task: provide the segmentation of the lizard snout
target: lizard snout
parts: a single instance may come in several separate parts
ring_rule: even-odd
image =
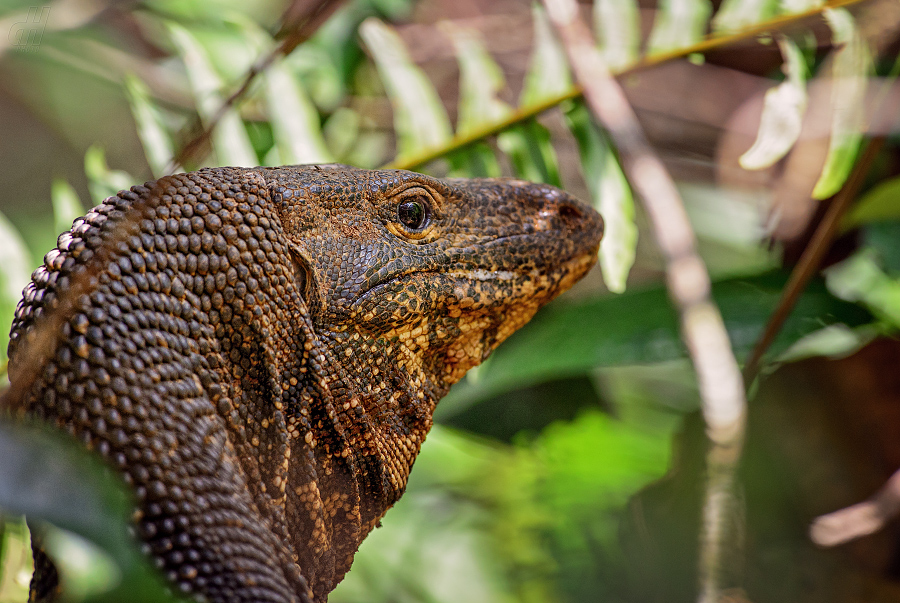
[[[604,225],[601,215],[590,206],[561,191],[554,189],[551,194],[543,195],[543,205],[538,213],[536,224],[540,230],[556,232],[565,237],[573,237],[579,240],[584,240],[589,247],[598,244],[603,232]]]

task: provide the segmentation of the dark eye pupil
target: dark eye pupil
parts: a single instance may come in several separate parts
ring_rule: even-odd
[[[402,202],[398,207],[398,215],[400,222],[410,229],[415,230],[421,229],[425,224],[427,217],[426,207],[421,201],[416,200]]]

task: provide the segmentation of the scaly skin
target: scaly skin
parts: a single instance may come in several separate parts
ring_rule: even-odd
[[[366,171],[343,166],[295,166],[279,168],[220,168],[166,177],[111,197],[73,225],[35,273],[16,312],[9,350],[14,413],[48,422],[74,435],[124,475],[136,497],[135,523],[145,551],[179,590],[209,601],[323,601],[347,571],[361,541],[402,494],[416,455],[432,423],[433,408],[449,387],[531,317],[539,307],[572,285],[594,264],[603,224],[597,212],[552,187],[511,180],[440,180],[404,171]],[[39,550],[33,598],[52,599],[57,589],[53,567]]]

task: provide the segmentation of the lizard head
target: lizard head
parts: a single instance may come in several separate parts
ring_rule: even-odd
[[[357,335],[367,341],[402,347],[409,363],[418,364],[441,395],[471,367],[483,361],[497,345],[529,320],[539,308],[579,280],[593,266],[603,230],[603,219],[592,208],[552,186],[509,179],[440,179],[401,170],[358,171],[359,178],[347,180],[346,167],[306,166],[293,187],[283,178],[275,194],[282,207],[286,234],[291,241],[301,290],[319,331]]]
[[[420,446],[431,426],[435,404],[468,369],[478,364],[543,305],[582,277],[594,263],[604,224],[596,211],[553,187],[508,179],[439,179],[399,170],[369,171],[340,166],[297,166],[262,170],[289,249],[304,341],[289,347],[307,357],[302,374],[286,375],[287,430],[293,433],[288,470],[285,507],[299,562],[317,597],[324,597],[349,567],[358,544],[401,495]]]

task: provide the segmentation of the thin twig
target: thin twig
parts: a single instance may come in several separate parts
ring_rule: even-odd
[[[765,21],[729,35],[712,35],[693,45],[673,50],[645,56],[637,62],[625,69],[613,73],[617,77],[629,75],[676,59],[695,54],[701,54],[770,32],[777,31],[795,25],[804,20],[819,15],[828,8],[847,7],[868,0],[838,0],[810,10]],[[534,105],[519,108],[502,120],[484,125],[455,136],[445,144],[431,149],[426,149],[401,161],[394,159],[383,167],[390,169],[402,169],[413,170],[446,155],[504,131],[512,126],[532,119],[565,101],[578,98],[583,94],[582,86],[576,84],[561,94]]]
[[[877,494],[868,500],[817,518],[810,527],[810,537],[813,542],[824,547],[835,546],[854,539],[877,532],[900,512],[900,471],[897,471]]]
[[[274,48],[255,62],[244,77],[240,86],[229,95],[213,115],[206,123],[201,123],[199,115],[188,131],[202,128],[201,132],[186,142],[169,164],[167,172],[171,173],[183,166],[207,147],[213,131],[225,114],[244,97],[257,77],[268,69],[278,58],[289,55],[294,49],[309,38],[334,12],[342,4],[342,0],[328,0],[324,2],[305,2],[307,11],[291,20],[292,24],[285,23],[282,27],[282,31],[287,33],[283,40]],[[299,3],[293,3],[285,14],[293,8]]]
[[[544,0],[549,16],[559,33],[576,77],[583,87],[585,99],[595,117],[609,133],[619,152],[624,171],[646,210],[658,244],[665,260],[669,293],[680,314],[682,337],[687,347],[697,376],[707,430],[711,443],[707,458],[708,472],[701,539],[700,568],[700,602],[717,603],[721,591],[720,570],[728,533],[728,517],[734,498],[732,491],[743,442],[745,427],[746,403],[741,376],[720,312],[710,298],[711,283],[706,267],[696,251],[696,240],[679,194],[664,166],[648,142],[623,91],[610,72],[595,44],[591,32],[580,18],[575,0]]]
[[[745,364],[743,373],[744,383],[749,388],[758,375],[761,359],[777,335],[809,281],[817,272],[821,262],[840,226],[841,219],[856,197],[869,169],[884,143],[884,137],[877,137],[869,140],[860,158],[856,163],[844,186],[835,196],[796,265],[792,271],[777,305]]]

